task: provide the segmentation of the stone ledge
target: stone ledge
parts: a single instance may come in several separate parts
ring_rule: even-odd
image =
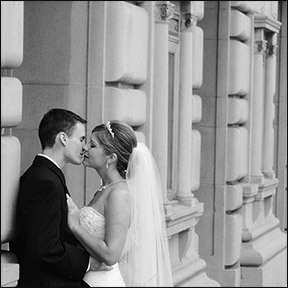
[[[16,287],[19,279],[19,264],[13,263],[1,263],[1,287]]]
[[[241,249],[241,256],[240,260],[241,266],[260,266],[262,265],[277,254],[286,249],[287,251],[287,237],[278,227],[268,233],[252,241],[248,242],[243,242]]]
[[[203,203],[199,203],[192,207],[188,207],[180,204],[173,206],[169,208],[169,215],[166,215],[167,235],[167,236],[171,236],[185,230],[193,228],[198,223],[199,219],[199,218],[203,213],[204,208]]]

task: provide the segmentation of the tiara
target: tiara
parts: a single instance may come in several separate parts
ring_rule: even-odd
[[[107,130],[108,130],[114,140],[114,132],[112,130],[110,121],[108,121],[106,125]]]

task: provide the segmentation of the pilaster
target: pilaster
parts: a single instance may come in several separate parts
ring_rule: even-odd
[[[168,137],[168,95],[168,41],[168,28],[169,20],[173,15],[173,8],[169,1],[160,1],[155,3],[154,18],[154,37],[155,41],[154,46],[154,68],[153,111],[156,111],[153,115],[153,137],[152,148],[153,154],[157,163],[163,187],[163,191],[166,191],[167,175],[167,165],[168,145],[167,141]],[[164,198],[164,202],[167,202],[167,195],[165,192]]]
[[[193,45],[192,41],[193,37],[192,32],[195,25],[197,17],[189,12],[186,11],[181,13],[180,28],[180,60],[179,95],[179,129],[178,170],[178,181],[177,198],[185,205],[190,205],[193,197],[191,190],[191,161],[188,160],[191,159],[192,131],[192,78],[193,80],[192,71],[192,57]]]
[[[263,81],[264,65],[264,53],[266,49],[266,41],[264,38],[264,31],[261,29],[257,29],[255,36],[254,51],[254,68],[253,81],[254,85],[252,101],[252,112],[253,116],[251,142],[251,179],[252,183],[263,183],[264,177],[262,173],[262,157],[263,117],[263,103],[264,99],[263,94],[264,90],[263,89],[264,85]]]
[[[276,43],[277,35],[275,32],[272,37],[268,41],[267,52],[265,78],[265,92],[264,115],[265,113],[264,122],[264,129],[263,152],[263,173],[266,177],[271,179],[275,178],[275,173],[273,169],[274,161],[274,130],[273,123],[275,116],[275,110],[274,99],[276,91],[276,51],[277,47]]]
[[[198,21],[198,17],[202,18],[202,7],[204,9],[202,1],[187,1],[180,4],[180,53],[179,86],[179,108],[178,149],[177,193],[176,198],[180,203],[171,206],[170,210],[171,214],[167,218],[168,222],[168,234],[170,237],[171,248],[174,262],[173,265],[174,285],[177,287],[195,287],[199,286],[208,287],[218,287],[219,283],[209,278],[205,272],[206,266],[206,262],[200,258],[198,250],[199,240],[195,229],[200,217],[202,216],[204,208],[203,203],[199,203],[192,192],[192,184],[191,180],[192,170],[192,133],[193,111],[193,64],[193,51],[198,43],[193,43],[193,34]]]
[[[287,236],[280,230],[279,225],[280,221],[275,216],[273,212],[274,202],[278,181],[273,170],[274,160],[274,124],[275,112],[274,99],[276,91],[276,42],[280,26],[278,21],[266,15],[260,15],[256,14],[254,18],[254,35],[255,39],[254,54],[254,86],[252,98],[252,108],[251,175],[251,183],[255,183],[257,190],[250,194],[244,194],[243,205],[239,210],[243,219],[242,239],[240,263],[241,263],[241,286],[258,286],[262,287],[275,286],[283,286],[287,285],[287,274],[283,269],[287,264]],[[269,0],[266,5],[270,5]]]

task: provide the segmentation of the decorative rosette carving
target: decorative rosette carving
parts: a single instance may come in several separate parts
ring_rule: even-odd
[[[191,29],[193,27],[197,25],[197,17],[196,15],[189,12],[185,12],[181,13],[181,30],[187,29]]]
[[[267,41],[265,40],[257,40],[256,42],[255,40],[254,51],[256,53],[263,53],[266,49],[267,45]]]
[[[162,4],[157,4],[158,12],[157,14],[156,12],[156,18],[158,18],[158,20],[167,21],[170,19],[172,19],[174,14],[174,6],[176,5],[169,3],[160,3]]]

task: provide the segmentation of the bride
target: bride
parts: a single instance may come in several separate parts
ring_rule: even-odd
[[[97,271],[87,271],[83,280],[93,287],[121,287],[125,286],[132,287],[164,287],[173,286],[172,276],[163,206],[160,180],[155,162],[151,153],[145,144],[137,142],[135,134],[132,128],[124,122],[113,120],[95,127],[92,131],[88,150],[83,164],[88,167],[94,168],[102,180],[102,184],[98,189],[88,205],[79,210],[71,198],[67,194],[68,214],[68,222],[69,228],[93,258],[93,261],[98,261],[99,267]]]

